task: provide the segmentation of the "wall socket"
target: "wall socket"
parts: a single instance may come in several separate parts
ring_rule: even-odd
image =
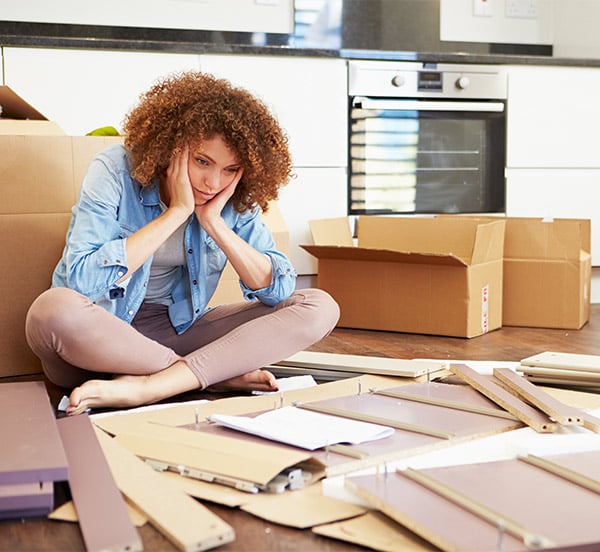
[[[519,18],[534,19],[538,17],[538,0],[506,0],[505,7],[505,17]]]
[[[492,4],[494,0],[473,0],[473,15],[477,17],[492,17]]]

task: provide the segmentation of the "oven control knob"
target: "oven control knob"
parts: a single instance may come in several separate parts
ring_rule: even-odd
[[[401,74],[396,74],[391,80],[392,85],[396,87],[402,87],[405,83],[405,77]]]
[[[465,89],[469,87],[470,83],[470,79],[465,76],[461,76],[463,77],[459,77],[456,81],[455,84],[458,89]]]

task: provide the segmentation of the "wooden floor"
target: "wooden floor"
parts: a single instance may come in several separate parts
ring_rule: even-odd
[[[567,330],[506,327],[473,339],[452,338],[359,330],[338,329],[313,347],[314,351],[406,358],[430,358],[452,360],[502,360],[515,361],[545,351],[565,352],[600,355],[600,305],[592,305],[591,321],[579,330]],[[273,551],[354,551],[363,548],[313,535],[309,530],[302,531],[276,525],[251,516],[238,510],[210,504],[210,509],[235,528],[236,539],[232,544],[222,546],[217,550],[262,552]],[[85,550],[77,524],[39,519],[0,521],[0,550],[21,551],[74,551]],[[139,530],[146,551],[169,551],[175,548],[160,534],[148,524]],[[49,386],[50,397],[55,407],[63,391]],[[60,484],[56,487],[58,500],[64,500],[68,490]],[[179,398],[185,400],[210,397],[201,393],[191,393]]]

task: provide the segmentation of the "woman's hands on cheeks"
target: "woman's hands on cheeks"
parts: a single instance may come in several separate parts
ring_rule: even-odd
[[[233,195],[238,184],[243,174],[243,168],[239,168],[236,173],[234,178],[231,183],[218,193],[211,199],[203,204],[195,205],[195,214],[201,226],[207,230],[210,225],[214,225],[217,220],[221,219],[221,213],[227,202]]]

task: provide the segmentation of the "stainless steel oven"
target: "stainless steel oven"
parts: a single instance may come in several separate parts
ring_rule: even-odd
[[[501,66],[465,65],[383,61],[349,61],[349,214],[414,213],[497,213],[505,210],[506,113],[507,79]]]

